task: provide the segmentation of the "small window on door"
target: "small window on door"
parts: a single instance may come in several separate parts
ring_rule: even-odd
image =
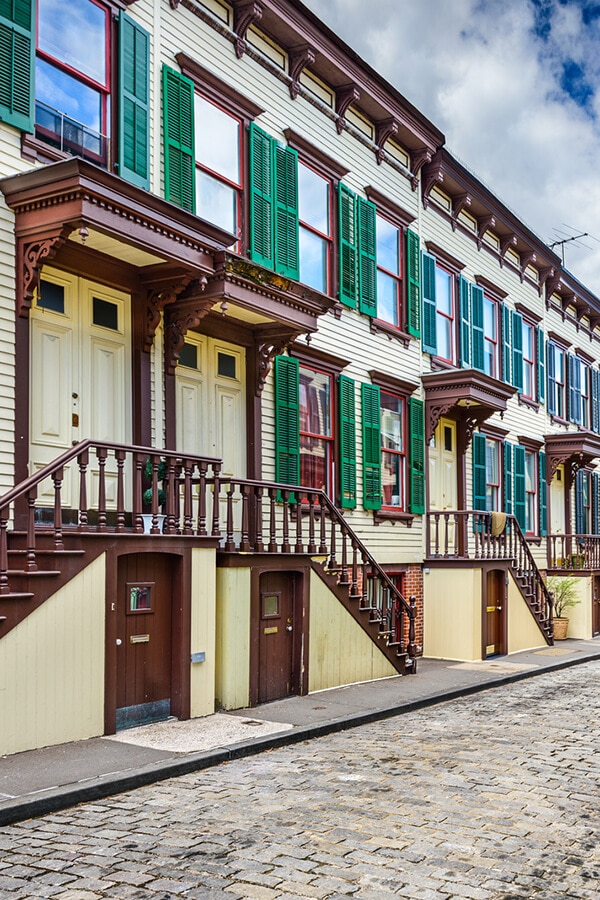
[[[280,595],[276,593],[262,594],[262,618],[275,618],[280,616]]]
[[[198,346],[185,342],[182,348],[179,357],[179,365],[198,370]]]
[[[237,377],[236,372],[236,357],[229,354],[218,352],[218,375],[235,379]]]
[[[37,307],[63,314],[65,313],[65,291],[64,286],[47,281],[41,279],[37,300]]]
[[[152,584],[144,583],[127,584],[127,613],[147,613],[152,611]]]
[[[93,297],[93,324],[102,327],[117,331],[119,327],[118,315],[119,311],[117,304],[99,298]]]

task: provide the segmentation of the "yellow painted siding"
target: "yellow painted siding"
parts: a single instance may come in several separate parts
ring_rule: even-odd
[[[360,626],[316,574],[311,571],[310,592],[309,662],[309,692],[398,674],[386,657],[364,632]]]
[[[593,636],[592,615],[592,590],[593,588],[592,577],[585,576],[577,577],[576,589],[578,597],[581,601],[577,606],[570,608],[566,611],[566,615],[569,619],[569,623],[567,636],[570,638],[583,639],[589,639]]]
[[[208,715],[214,712],[215,683],[215,645],[216,594],[215,561],[216,553],[214,549],[193,549],[192,554],[191,597],[191,654],[205,652],[205,661],[200,663],[191,663],[190,684],[190,714],[192,718]]]
[[[250,602],[251,591],[250,569],[234,568],[217,569],[216,578],[216,675],[215,693],[217,706],[226,709],[234,709],[248,706],[250,699]]]
[[[105,624],[105,558],[103,554],[4,637],[0,643],[0,755],[101,735],[104,730],[104,695],[105,673],[104,650]]]
[[[481,659],[482,610],[482,582],[481,569],[443,569],[433,568],[424,578],[424,657],[464,660]]]
[[[536,624],[534,619],[517,586],[511,573],[509,574],[507,623],[508,627],[508,642],[507,653],[513,653],[539,647],[546,646],[544,638]]]

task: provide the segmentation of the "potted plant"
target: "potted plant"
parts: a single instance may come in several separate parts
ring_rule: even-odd
[[[579,604],[581,600],[578,594],[578,578],[574,576],[566,576],[552,575],[547,579],[546,586],[553,596],[554,626],[554,636],[556,640],[566,640],[569,621],[566,611]]]
[[[153,522],[152,508],[153,496],[153,488],[151,484],[142,494],[142,501],[143,507],[146,512],[142,514],[142,518],[144,525],[144,533],[151,533]],[[157,477],[158,483],[163,483],[166,476],[166,465],[164,459],[161,458],[158,464]],[[148,457],[144,469],[144,475],[147,480],[152,482],[153,474],[153,462],[151,457]],[[162,487],[158,487],[157,491],[158,503],[158,509],[162,510],[166,501],[166,492]],[[157,517],[157,526],[162,533],[165,517],[161,512]]]

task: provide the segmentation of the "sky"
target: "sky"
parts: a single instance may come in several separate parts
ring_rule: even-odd
[[[553,248],[573,275],[600,298],[600,0],[412,0],[302,0],[313,12],[446,135],[446,148],[547,244],[584,233],[589,236]]]

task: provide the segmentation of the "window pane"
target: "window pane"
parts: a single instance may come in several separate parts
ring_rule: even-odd
[[[376,220],[377,238],[377,264],[388,271],[399,275],[399,229],[378,215]]]
[[[313,170],[299,162],[298,171],[298,191],[299,217],[301,221],[325,235],[330,235],[329,196],[329,181],[316,174]]]
[[[401,398],[392,395],[381,393],[381,433],[382,447],[385,449],[391,449],[399,452],[403,451],[403,402]]]
[[[117,304],[106,301],[100,298],[93,297],[93,311],[92,316],[93,324],[114,330],[118,330],[119,326],[118,317],[118,313],[119,309]]]
[[[96,132],[101,133],[101,93],[74,78],[71,75],[40,59],[36,59],[36,102],[59,112],[75,123],[86,126]],[[60,134],[60,128],[40,121],[40,116],[36,109],[36,123],[50,130]]]
[[[437,266],[435,271],[436,283],[436,309],[448,316],[452,316],[452,300],[451,275],[438,267]]]
[[[196,160],[204,166],[236,184],[240,184],[239,153],[239,121],[221,110],[203,98],[195,95],[195,146]]]
[[[327,275],[328,241],[301,226],[299,234],[300,260],[300,281],[309,286],[324,293],[328,291]]]
[[[38,45],[39,49],[78,72],[92,79],[103,86],[107,84],[106,70],[107,48],[107,11],[88,0],[79,0],[75,3],[65,3],[65,0],[38,0]]]
[[[397,326],[400,326],[399,315],[399,306],[398,301],[399,285],[397,281],[390,276],[378,270],[377,275],[377,314],[378,318]]]
[[[217,180],[201,170],[197,169],[196,173],[197,199],[197,215],[233,234],[237,234],[237,191],[226,184]]]
[[[452,350],[452,320],[439,315],[437,318],[437,355],[442,358],[450,361],[453,359]]]
[[[327,490],[327,480],[329,443],[321,439],[304,435],[300,435],[300,480],[302,485]]]
[[[331,418],[330,377],[324,374],[300,367],[300,431],[327,437],[331,435]]]
[[[403,508],[404,504],[403,491],[403,472],[404,460],[403,456],[393,453],[386,453],[385,450],[382,454],[382,481],[383,505]]]

